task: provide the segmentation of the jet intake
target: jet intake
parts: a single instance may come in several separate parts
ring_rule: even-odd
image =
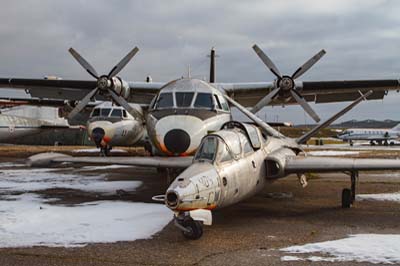
[[[286,159],[291,156],[296,156],[294,152],[292,150],[288,149],[280,149],[272,153],[264,160],[266,169],[266,178],[271,179],[280,178],[285,176],[285,171]]]
[[[172,191],[170,191],[166,193],[166,203],[169,208],[176,208],[176,207],[178,204],[179,198],[176,192]]]

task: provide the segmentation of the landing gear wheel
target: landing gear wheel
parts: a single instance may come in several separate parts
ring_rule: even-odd
[[[352,193],[350,189],[345,188],[345,189],[342,190],[342,208],[350,208],[353,201]]]
[[[187,231],[189,232],[182,231],[182,235],[183,234],[185,238],[192,240],[196,240],[202,237],[203,231],[202,223],[198,221],[196,221],[189,217],[188,217],[183,221],[182,226],[189,230]]]

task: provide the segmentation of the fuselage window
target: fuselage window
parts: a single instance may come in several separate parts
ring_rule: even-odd
[[[173,97],[172,93],[161,93],[158,99],[156,107],[158,108],[162,108],[173,107]]]
[[[122,117],[122,110],[120,109],[113,109],[113,111],[111,113],[111,117]]]
[[[189,107],[191,104],[194,94],[195,93],[189,92],[176,92],[175,95],[176,99],[176,103],[178,107]]]
[[[213,104],[212,95],[209,93],[198,93],[194,104],[194,107],[207,108],[213,109]]]
[[[101,116],[105,117],[109,117],[108,116],[111,110],[110,108],[105,108],[101,109]]]
[[[91,117],[95,117],[99,116],[100,113],[100,109],[99,108],[95,108],[92,113]]]
[[[205,160],[214,161],[216,155],[217,149],[217,139],[214,137],[208,137],[203,140],[203,141],[200,148],[198,150],[195,157],[195,160]]]
[[[222,107],[217,95],[214,95],[215,100],[216,104],[216,108],[221,110],[222,108]]]

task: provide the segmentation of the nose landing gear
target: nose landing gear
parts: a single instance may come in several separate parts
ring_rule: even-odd
[[[179,217],[175,217],[174,224],[181,230],[184,237],[191,240],[196,240],[200,238],[203,234],[203,225],[201,221],[197,221],[192,218],[193,217],[187,216],[181,217],[177,216]]]

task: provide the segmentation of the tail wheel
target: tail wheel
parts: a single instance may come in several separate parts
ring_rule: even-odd
[[[200,238],[203,234],[203,227],[201,222],[193,220],[191,217],[186,217],[182,224],[183,228],[184,227],[188,230],[186,231],[182,231],[183,234],[185,238],[192,240],[196,240]]]
[[[346,188],[342,190],[342,208],[350,208],[353,200],[352,198],[352,194],[351,190]]]

